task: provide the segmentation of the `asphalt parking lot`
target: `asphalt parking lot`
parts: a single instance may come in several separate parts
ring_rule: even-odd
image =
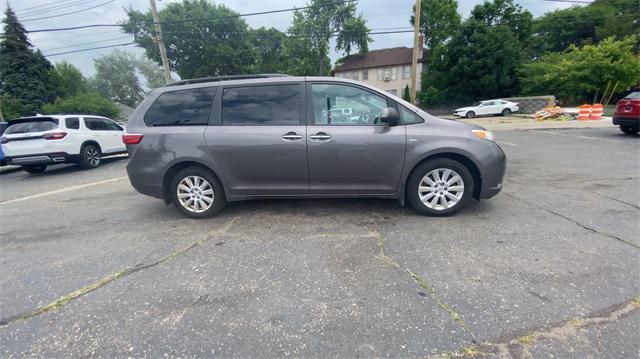
[[[111,159],[98,169],[84,172],[71,165],[52,168],[37,176],[19,171],[0,173],[0,357],[40,356],[169,357],[219,356],[224,357],[421,357],[438,356],[622,358],[637,357],[640,352],[640,138],[622,135],[616,127],[595,129],[503,131],[496,134],[509,159],[504,191],[495,198],[472,205],[448,219],[423,217],[391,200],[279,200],[232,203],[216,218],[205,220],[185,219],[175,208],[134,192],[125,177],[126,158]]]

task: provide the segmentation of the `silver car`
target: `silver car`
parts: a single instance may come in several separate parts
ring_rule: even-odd
[[[271,198],[313,198],[368,197],[396,199],[403,205],[406,201],[421,214],[441,216],[456,212],[472,199],[489,198],[501,191],[506,162],[505,155],[488,131],[458,122],[436,118],[397,97],[362,83],[345,79],[321,77],[292,77],[280,75],[254,75],[181,81],[151,92],[132,114],[123,137],[130,156],[127,172],[132,185],[139,192],[172,203],[187,216],[199,218],[215,215],[230,201]],[[349,108],[359,117],[346,121],[332,118],[339,108]]]

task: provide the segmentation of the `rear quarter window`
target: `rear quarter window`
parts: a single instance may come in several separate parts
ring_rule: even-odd
[[[157,98],[144,115],[144,123],[148,126],[182,126],[205,125],[208,123],[216,87],[204,88],[174,91],[163,93]]]
[[[7,134],[14,134],[36,132],[40,132],[52,130],[57,128],[58,124],[57,120],[53,119],[35,119],[31,120],[16,120],[9,123],[8,127],[5,132]]]
[[[79,118],[75,117],[77,118],[66,118],[65,121],[65,127],[68,129],[79,129],[80,127],[80,123]]]

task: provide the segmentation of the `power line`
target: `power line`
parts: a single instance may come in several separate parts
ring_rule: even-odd
[[[115,1],[116,0],[109,0],[107,1],[91,7],[74,11],[63,14],[49,16],[31,19],[22,20],[22,22],[26,22],[40,20],[66,16],[82,12],[90,10],[106,5]]]
[[[16,12],[18,17],[25,17],[40,15],[56,11],[74,7],[79,6],[90,5],[88,4],[94,3],[101,0],[72,0],[74,1],[64,3],[54,4],[47,7],[42,7],[37,9],[26,11],[20,12]]]
[[[129,39],[131,35],[127,36],[125,36],[108,39],[96,41],[81,43],[65,46],[55,48],[51,48],[43,50],[41,51],[45,52],[63,49],[76,47],[81,46],[107,42],[118,40]]]
[[[110,48],[117,47],[128,46],[136,44],[135,42],[132,42],[128,43],[123,43],[119,44],[102,46],[77,50],[68,51],[64,52],[49,54],[44,55],[45,57],[49,57],[61,55],[74,53],[83,52],[100,49]]]
[[[26,7],[21,9],[14,9],[14,12],[19,13],[19,12],[23,12],[32,9],[58,5],[62,3],[72,1],[70,0],[58,0],[54,1],[50,2],[52,3],[48,3]]]
[[[291,8],[257,12],[224,16],[216,17],[212,18],[190,19],[166,21],[160,21],[161,24],[207,21],[213,21],[233,18],[254,16],[286,12],[315,8],[325,7],[331,5],[347,3],[356,1],[358,0],[344,0],[318,5],[314,5],[297,8]],[[95,24],[79,26],[59,28],[54,28],[30,30],[26,30],[27,33],[52,32],[57,31],[66,31],[102,27],[121,27],[126,24],[120,24],[114,23],[112,24]],[[151,25],[156,24],[152,21],[144,21],[137,24],[144,24]]]
[[[127,46],[137,44],[136,42],[130,42],[128,43],[124,43],[112,45],[108,45],[83,49],[69,51],[44,55],[45,57],[49,57],[80,52],[84,52],[93,50],[109,48],[116,47]],[[394,31],[388,31],[370,32],[366,35],[379,35],[401,33],[406,33],[413,32],[413,30],[398,30]],[[308,38],[313,37],[310,35],[292,35],[288,36],[283,36],[283,38]],[[329,37],[334,37],[338,36],[338,33],[334,33],[329,35]]]

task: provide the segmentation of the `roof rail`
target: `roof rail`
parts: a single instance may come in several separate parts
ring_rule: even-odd
[[[214,77],[209,77],[190,79],[182,80],[171,83],[165,86],[177,86],[182,85],[203,83],[210,82],[215,82],[231,80],[250,79],[270,78],[285,77],[291,77],[290,75],[282,74],[248,74],[244,75],[229,75]]]

